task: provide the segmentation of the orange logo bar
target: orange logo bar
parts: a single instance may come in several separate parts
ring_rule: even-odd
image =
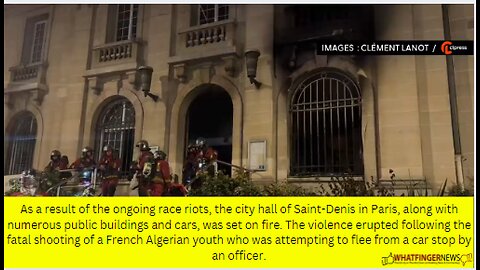
[[[451,43],[453,42],[447,41],[445,41],[441,46],[441,51],[445,54],[447,55],[452,54],[452,51],[449,50],[448,46],[453,44]]]

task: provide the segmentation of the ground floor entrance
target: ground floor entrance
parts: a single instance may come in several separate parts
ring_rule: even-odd
[[[195,143],[198,138],[202,138],[206,141],[207,145],[215,149],[218,153],[218,159],[231,164],[232,158],[232,139],[233,117],[233,107],[231,97],[224,89],[216,85],[211,84],[202,86],[196,91],[202,91],[191,103],[188,109],[186,123],[186,141],[185,146]],[[231,169],[228,165],[219,164],[219,170],[223,171],[226,175],[231,175]]]

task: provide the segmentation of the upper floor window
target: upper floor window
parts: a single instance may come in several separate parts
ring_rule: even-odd
[[[40,21],[35,23],[34,29],[34,33],[32,47],[31,62],[34,63],[40,62],[42,60],[43,50],[45,42],[46,32],[46,27],[47,21]]]
[[[128,40],[134,40],[137,36],[139,5],[129,4],[120,4],[118,5],[110,5],[108,15],[109,16],[108,21],[107,42],[112,42]]]
[[[340,35],[345,39],[369,40],[374,38],[375,31],[371,31],[376,27],[373,23],[374,18],[373,13],[373,7],[370,5],[349,5],[328,4],[324,5],[292,5],[285,9],[285,15],[282,19],[290,29],[290,31],[294,31],[294,36],[303,39],[307,39],[325,37],[329,35]]]
[[[123,5],[118,5],[117,18],[116,41],[130,40],[136,37],[137,27],[138,9],[138,5],[134,5],[132,4],[128,5],[122,4]]]
[[[229,19],[229,5],[223,4],[202,4],[200,5],[196,5],[192,6],[192,18],[191,25],[201,25]]]
[[[295,27],[321,27],[322,25],[341,20],[347,20],[351,18],[351,13],[356,11],[352,9],[341,5],[300,5],[295,7]]]
[[[28,19],[26,23],[22,56],[22,62],[26,64],[33,64],[41,62],[45,59],[46,44],[47,34],[47,28],[48,14],[44,14],[39,16]]]

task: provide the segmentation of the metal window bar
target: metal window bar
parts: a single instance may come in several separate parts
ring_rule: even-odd
[[[363,164],[361,154],[361,129],[361,98],[360,91],[356,83],[346,76],[336,72],[323,72],[309,78],[299,85],[293,93],[290,109],[292,124],[292,151],[291,174],[295,176],[306,176],[310,175],[321,176],[335,176],[347,174],[359,175],[363,174]]]
[[[121,122],[122,120],[122,125],[124,125],[126,121],[126,112],[127,110],[126,105],[127,107],[126,102],[123,102],[122,107],[122,115]],[[120,139],[119,148],[116,149],[120,149],[119,150],[118,154],[120,158],[121,157],[123,156],[123,150],[121,146],[121,142],[125,141],[124,140],[124,132],[121,132],[120,135]]]
[[[325,146],[327,145],[327,131],[325,127],[323,127],[324,133],[324,141],[323,145],[324,153],[324,158],[323,163],[319,163],[320,166],[321,168],[323,164],[323,166],[326,171],[327,154],[327,150]],[[325,80],[321,80],[322,82],[322,90],[323,97],[322,101],[325,100],[325,90],[324,92],[325,86]],[[327,122],[326,121],[326,110],[322,110],[323,112],[323,123]],[[318,86],[318,80],[317,82],[317,88]],[[319,123],[316,124],[320,125]]]
[[[110,145],[117,151],[117,155],[120,160],[122,165],[121,174],[123,176],[128,174],[128,168],[132,159],[134,149],[133,145],[135,130],[135,114],[133,106],[130,102],[124,99],[120,99],[109,104],[102,113],[97,128],[98,132],[97,137],[97,149],[99,149],[98,157],[100,158],[102,154],[102,148],[106,145]]]
[[[345,159],[346,165],[349,169],[351,167],[350,164],[349,149],[349,142],[348,137],[349,139],[348,132],[348,125],[345,125],[345,136],[346,140],[345,147]],[[343,119],[346,124],[347,120],[347,113],[348,109],[347,107],[343,113],[344,119]],[[344,84],[343,86],[343,97],[344,99],[347,95],[347,88]]]
[[[328,110],[330,118],[329,124],[330,122],[330,136],[329,140],[330,146],[330,168],[329,170],[333,172],[334,170],[334,159],[333,154],[334,156],[333,137],[333,122],[332,115],[333,117],[332,108],[333,107],[332,100],[333,99],[332,92],[332,80],[328,80],[329,84],[329,92],[330,102],[329,101],[330,107]]]
[[[16,126],[12,129],[13,131],[9,137],[10,144],[9,149],[10,149],[9,158],[8,174],[18,174],[25,170],[32,168],[34,150],[35,148],[37,127],[36,120],[31,113],[21,115],[17,118],[15,118],[14,122]]]
[[[306,115],[306,105],[303,105],[303,118],[302,116],[303,124],[302,126],[303,130],[303,139],[302,143],[303,147],[303,155],[300,156],[302,156],[301,161],[302,164],[306,164],[306,156],[307,152],[306,143],[307,139],[306,124],[305,113]],[[303,103],[305,103],[306,95],[305,91],[304,89],[303,96]]]

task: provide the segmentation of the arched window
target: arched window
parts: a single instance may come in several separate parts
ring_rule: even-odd
[[[105,145],[109,145],[113,147],[117,156],[119,157],[122,163],[122,171],[125,175],[132,160],[134,146],[135,124],[135,111],[132,104],[127,99],[123,98],[114,101],[107,105],[103,110],[98,119],[97,128],[95,149],[97,154],[97,160],[99,160],[102,154],[102,150]]]
[[[361,124],[361,95],[359,87],[352,79],[340,72],[329,70],[323,70],[304,80],[292,93],[290,107],[291,140],[290,176],[328,176],[355,175],[363,175]]]
[[[8,147],[7,158],[5,173],[8,175],[18,174],[25,170],[32,168],[37,132],[37,123],[33,114],[29,112],[23,112],[14,117],[6,139]]]

